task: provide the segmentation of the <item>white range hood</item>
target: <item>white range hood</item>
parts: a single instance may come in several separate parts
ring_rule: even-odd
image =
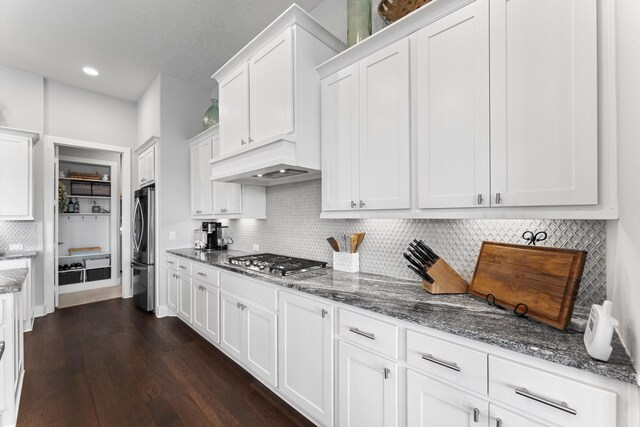
[[[320,80],[315,68],[346,48],[337,38],[306,12],[294,4],[288,9],[212,76],[219,83],[220,109],[220,132],[218,141],[214,141],[213,156],[211,160],[211,180],[266,186],[319,178],[321,169]]]

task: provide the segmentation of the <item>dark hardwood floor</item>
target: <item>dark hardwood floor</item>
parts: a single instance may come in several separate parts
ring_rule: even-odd
[[[35,321],[34,331],[25,335],[25,363],[26,371],[17,426],[306,426],[312,424],[235,363],[176,318],[159,319],[134,307],[131,300],[114,299],[102,302],[63,309]]]

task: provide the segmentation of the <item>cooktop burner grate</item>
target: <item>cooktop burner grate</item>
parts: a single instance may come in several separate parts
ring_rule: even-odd
[[[229,263],[233,265],[240,266],[251,270],[264,272],[272,274],[285,276],[317,269],[325,268],[327,263],[325,262],[285,256],[275,254],[265,253],[263,254],[257,254],[234,257],[229,257]]]

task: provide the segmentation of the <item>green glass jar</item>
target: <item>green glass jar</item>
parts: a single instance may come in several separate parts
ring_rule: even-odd
[[[371,0],[347,0],[347,15],[348,25],[347,30],[348,46],[350,47],[360,42],[372,34],[372,27]]]
[[[219,120],[219,108],[217,99],[211,99],[211,105],[204,115],[203,122],[204,129],[206,130],[218,124]]]

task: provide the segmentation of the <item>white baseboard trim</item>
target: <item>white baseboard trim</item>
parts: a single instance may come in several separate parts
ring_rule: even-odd
[[[41,317],[46,315],[47,313],[46,307],[43,303],[43,305],[38,305],[34,306],[34,317]]]
[[[169,310],[168,306],[164,305],[163,306],[159,306],[156,311],[156,317],[161,318],[169,316]]]

